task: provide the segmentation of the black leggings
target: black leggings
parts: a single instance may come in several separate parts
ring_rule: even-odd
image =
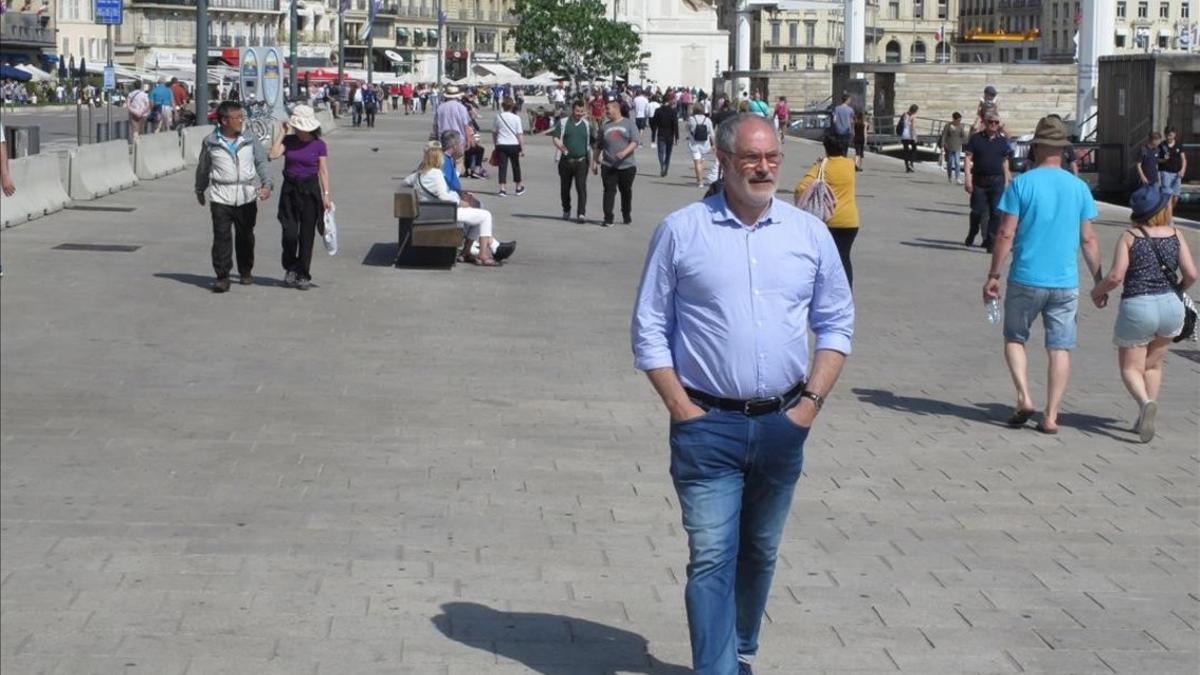
[[[904,153],[904,160],[906,168],[912,168],[915,162],[916,158],[917,142],[914,140],[906,140],[902,139],[901,141]]]
[[[850,252],[854,241],[858,233],[859,228],[828,228],[833,238],[846,274],[847,280],[852,289],[853,286],[853,271],[850,256]]]
[[[522,180],[520,161],[521,145],[505,145],[496,145],[495,148],[499,154],[499,184],[504,186],[507,182],[508,164],[512,162],[513,178],[515,183],[520,184]]]

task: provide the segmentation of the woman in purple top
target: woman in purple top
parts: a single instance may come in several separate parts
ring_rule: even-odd
[[[269,151],[270,160],[284,157],[284,180],[279,199],[278,217],[282,226],[282,264],[285,271],[285,286],[306,290],[311,286],[310,264],[316,232],[323,222],[324,213],[332,207],[326,143],[320,137],[320,124],[310,106],[297,105]]]

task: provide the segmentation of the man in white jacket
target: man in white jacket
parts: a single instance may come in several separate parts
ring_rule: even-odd
[[[213,292],[224,293],[230,289],[229,275],[232,268],[235,246],[241,285],[252,285],[255,241],[253,230],[257,215],[257,200],[268,200],[273,187],[266,151],[258,140],[252,136],[243,135],[244,111],[240,103],[224,100],[217,109],[219,128],[202,143],[195,179],[195,191],[200,205],[210,202],[213,227],[212,261],[216,279],[212,287]],[[233,234],[236,229],[236,242]]]

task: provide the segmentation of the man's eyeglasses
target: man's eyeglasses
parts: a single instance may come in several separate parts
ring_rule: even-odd
[[[736,160],[739,165],[746,168],[753,168],[759,166],[764,160],[770,168],[776,168],[780,166],[784,158],[784,154],[780,152],[773,152],[764,154],[742,154],[736,155]]]
[[[997,120],[988,120],[987,123],[989,125],[998,125],[1001,123]]]

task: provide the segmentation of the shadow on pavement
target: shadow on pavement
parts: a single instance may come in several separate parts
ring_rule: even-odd
[[[997,403],[977,403],[967,406],[934,399],[906,396],[899,396],[889,391],[876,389],[853,388],[852,392],[857,396],[861,402],[907,414],[923,415],[951,416],[966,420],[1005,427],[1004,422],[1011,412],[1010,406]]]
[[[1200,351],[1183,349],[1171,349],[1170,352],[1180,357],[1188,360],[1194,363],[1200,364]]]
[[[1089,433],[1106,436],[1120,442],[1131,442],[1137,440],[1132,431],[1132,422],[1119,426],[1120,421],[1112,418],[1097,416],[1084,413],[1066,412],[1060,412],[1058,419],[1060,427],[1072,428]],[[1114,434],[1113,431],[1122,433],[1123,435]]]
[[[361,264],[365,266],[390,267],[394,265],[396,259],[398,246],[398,242],[382,242],[373,244],[363,259]]]
[[[157,278],[168,279],[196,286],[208,290],[216,279],[213,275],[200,275],[185,273],[171,273],[161,272],[152,275]],[[282,280],[273,278],[263,277],[255,275],[254,280],[254,286],[283,287]],[[235,284],[237,279],[236,275],[232,277]]]
[[[963,209],[955,211],[943,209],[938,209],[919,207],[911,207],[910,210],[923,212],[947,214],[957,216],[967,215]]]
[[[982,248],[977,249],[973,247],[969,249],[960,241],[920,238],[916,238],[911,241],[901,241],[900,244],[905,246],[957,251],[983,251]]]
[[[575,675],[581,672],[614,671],[655,675],[692,675],[691,668],[661,662],[648,652],[648,640],[635,633],[591,621],[555,614],[498,611],[487,606],[466,601],[442,604],[443,613],[431,619],[436,628],[448,638],[477,649],[495,652],[497,656],[518,662],[535,672],[545,675]]]

